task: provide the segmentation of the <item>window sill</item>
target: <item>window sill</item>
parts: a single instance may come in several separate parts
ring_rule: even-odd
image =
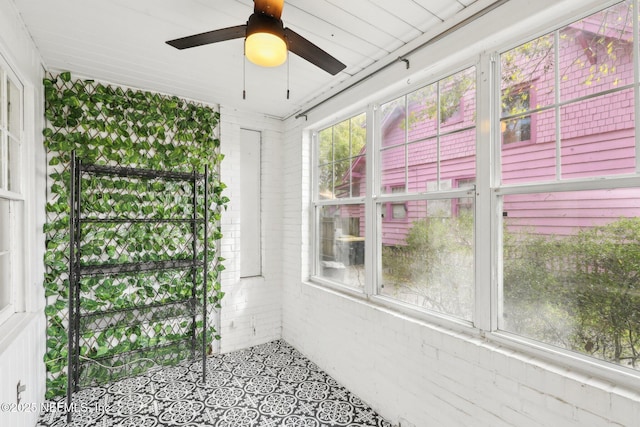
[[[637,390],[639,385],[640,373],[636,371],[576,352],[565,350],[514,334],[499,330],[486,334],[487,340],[495,345],[515,351],[526,356],[530,356],[547,365],[547,369],[554,370],[563,374],[574,372],[587,378],[592,382],[601,382],[604,387],[609,387],[613,384],[631,390]]]
[[[516,357],[527,359],[532,363],[543,366],[550,371],[565,375],[581,375],[597,387],[606,388],[608,384],[613,384],[629,390],[637,390],[640,378],[640,372],[577,353],[561,349],[503,331],[481,331],[468,322],[451,318],[434,312],[427,312],[382,295],[374,295],[368,296],[363,292],[320,278],[312,277],[301,283],[319,290],[366,305],[374,310],[382,310],[393,316],[400,316],[411,322],[416,322],[428,328],[438,330],[443,333],[456,335],[464,340],[482,343],[496,349],[501,349],[516,352]]]
[[[13,342],[20,338],[21,334],[27,327],[38,315],[37,313],[15,313],[0,325],[0,355],[10,347]]]

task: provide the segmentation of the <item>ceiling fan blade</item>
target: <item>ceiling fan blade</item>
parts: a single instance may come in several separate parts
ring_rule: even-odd
[[[184,49],[224,41],[239,38],[244,38],[246,33],[246,25],[240,25],[238,26],[230,27],[197,34],[189,36],[168,41],[166,43],[178,49]]]
[[[284,0],[254,0],[254,13],[261,13],[275,18],[280,19],[284,3]]]
[[[284,30],[288,45],[290,51],[315,65],[333,75],[335,75],[347,66],[320,48],[289,28],[285,28]]]

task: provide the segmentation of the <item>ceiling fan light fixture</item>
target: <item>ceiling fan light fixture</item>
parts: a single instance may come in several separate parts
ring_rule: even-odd
[[[287,58],[287,50],[286,43],[279,37],[270,33],[254,33],[246,38],[245,45],[245,53],[247,58],[252,62],[260,66],[269,67],[279,66],[285,62]]]
[[[284,36],[284,29],[281,21],[263,14],[254,14],[248,19],[245,43],[245,56],[252,62],[258,65],[266,67],[273,67],[281,65],[286,61],[288,49]]]

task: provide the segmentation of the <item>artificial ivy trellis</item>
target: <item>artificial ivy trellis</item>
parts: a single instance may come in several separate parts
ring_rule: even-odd
[[[222,296],[219,274],[224,269],[217,244],[222,236],[220,223],[221,213],[229,199],[221,194],[226,186],[219,180],[219,166],[222,159],[218,134],[219,113],[212,107],[170,96],[124,88],[88,80],[72,79],[70,72],[64,72],[44,78],[45,98],[45,114],[48,124],[43,133],[48,155],[48,188],[45,260],[46,271],[44,284],[47,303],[45,310],[47,321],[47,350],[45,357],[47,372],[47,398],[63,395],[66,391],[68,298],[69,206],[70,158],[73,150],[86,162],[91,164],[183,172],[196,171],[202,174],[206,164],[212,173],[209,181],[211,200],[209,218],[211,258],[208,281],[210,285],[207,291],[212,308],[219,309]],[[145,203],[135,199],[126,189],[127,183],[116,179],[110,194],[117,202],[103,198],[93,200],[96,211],[102,209],[100,203],[114,204],[123,216],[135,217],[145,213]],[[122,299],[123,282],[118,280],[101,285],[100,298],[115,306],[129,303]],[[118,334],[122,352],[127,350],[126,342],[135,342],[136,328],[123,328],[108,333],[112,336],[96,336],[96,342],[114,339],[113,334]],[[174,233],[167,233],[166,239],[156,235],[151,239],[140,238],[140,256],[145,256],[145,245],[160,245],[175,246],[177,237]],[[112,257],[111,248],[96,248],[96,256]],[[142,276],[135,279],[137,285],[144,289],[146,279]],[[210,335],[219,340],[217,332],[210,327]],[[170,205],[172,209],[182,209],[179,205]],[[95,300],[88,300],[87,304],[98,304]],[[181,292],[177,285],[171,292]],[[116,240],[123,237],[115,235]]]

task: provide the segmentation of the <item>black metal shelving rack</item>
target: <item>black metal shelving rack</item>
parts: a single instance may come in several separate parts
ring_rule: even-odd
[[[208,217],[208,168],[201,174],[194,172],[178,172],[83,164],[74,151],[71,162],[70,195],[70,226],[69,305],[67,407],[72,408],[73,394],[81,388],[81,374],[85,364],[111,362],[112,366],[121,367],[126,366],[128,357],[139,357],[148,361],[149,357],[160,350],[166,355],[177,349],[190,352],[192,358],[196,358],[196,350],[201,346],[202,370],[202,380],[206,381],[207,329],[207,295],[208,237],[207,233]],[[92,177],[105,176],[115,178],[188,182],[193,187],[191,213],[189,218],[123,218],[119,217],[97,218],[83,216],[82,184],[85,176]],[[166,259],[158,261],[90,263],[83,263],[81,257],[83,225],[91,223],[124,224],[148,223],[152,224],[167,223],[191,225],[191,257],[187,259]],[[184,270],[190,274],[192,281],[191,296],[184,299],[117,309],[83,311],[81,305],[81,282],[82,278],[126,274],[162,272],[170,270]],[[80,358],[80,339],[85,331],[100,331],[106,328],[136,322],[141,325],[154,319],[168,320],[173,318],[188,319],[191,323],[190,337],[184,340],[146,347],[108,356],[106,361],[97,356],[88,361]],[[202,328],[197,330],[197,315],[202,321]],[[200,292],[198,292],[198,274],[202,275]],[[71,421],[72,411],[68,411],[67,419]],[[198,334],[201,334],[201,342],[197,342]],[[202,227],[199,240],[198,226]],[[202,255],[198,257],[199,248]]]

